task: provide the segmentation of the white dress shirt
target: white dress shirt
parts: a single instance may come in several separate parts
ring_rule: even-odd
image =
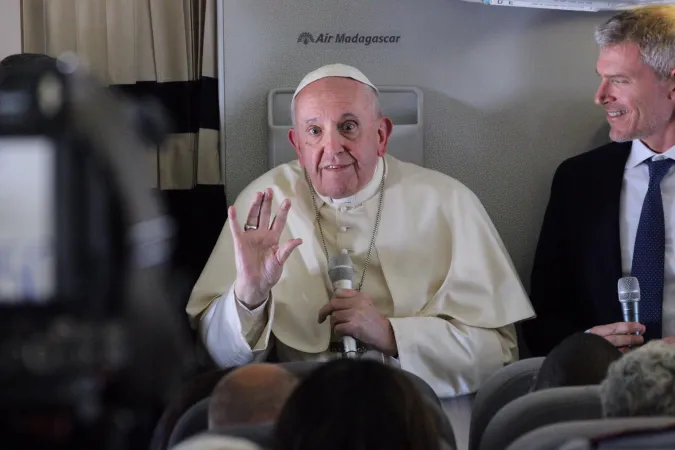
[[[639,140],[634,140],[625,168],[621,194],[620,213],[620,239],[623,276],[631,276],[632,262],[637,231],[643,204],[647,192],[649,181],[649,169],[647,165],[641,163],[650,158],[656,160],[668,158],[675,159],[675,146],[661,154],[654,152]],[[675,336],[675,258],[673,246],[673,239],[675,228],[675,177],[672,167],[661,182],[661,189],[664,209],[665,229],[665,255],[662,330],[663,336]]]

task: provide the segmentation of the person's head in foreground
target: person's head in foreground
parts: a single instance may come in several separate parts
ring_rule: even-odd
[[[556,387],[592,385],[599,384],[605,377],[610,364],[621,357],[622,353],[603,337],[588,333],[575,333],[564,340],[549,353],[539,370],[532,387],[532,391]]]
[[[607,119],[611,127],[610,138],[618,143],[639,139],[654,151],[663,152],[675,144],[675,5],[647,6],[623,11],[613,16],[598,27],[595,36],[600,51],[596,66],[601,82],[594,101],[606,109]]]
[[[610,366],[606,379],[600,384],[600,391],[603,413],[605,417],[655,416],[666,416],[675,415],[675,345],[659,340],[654,340],[637,349],[629,352]]]
[[[440,446],[440,433],[433,413],[413,383],[402,371],[373,360],[340,359],[322,365],[310,374],[296,389],[288,400],[277,422],[275,432],[275,450],[361,450],[438,450]]]
[[[245,365],[230,372],[224,376],[214,389],[209,404],[209,429],[220,429],[234,426],[255,424],[275,420],[289,396],[298,383],[297,377],[280,366],[272,364],[261,363]]]
[[[380,159],[387,152],[387,143],[393,128],[391,120],[383,116],[380,106],[378,89],[357,68],[341,64],[329,64],[306,75],[298,86],[293,97],[291,110],[293,126],[289,131],[289,139],[296,151],[299,162],[306,171],[314,187],[320,195],[333,198],[343,198],[351,196],[358,192],[372,179]]]
[[[200,435],[193,436],[179,443],[170,450],[263,450],[261,447],[254,443],[244,439],[235,437],[219,435],[198,434]]]

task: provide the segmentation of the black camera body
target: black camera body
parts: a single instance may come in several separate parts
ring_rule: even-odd
[[[116,96],[79,68],[78,58],[55,59],[39,55],[33,60],[25,60],[0,70],[0,412],[5,433],[15,434],[22,444],[56,448],[131,448],[129,438],[141,426],[150,427],[149,417],[175,390],[192,363],[188,335],[170,306],[167,272],[171,251],[172,225],[147,183],[143,151],[156,144],[162,118],[142,113],[138,105]]]

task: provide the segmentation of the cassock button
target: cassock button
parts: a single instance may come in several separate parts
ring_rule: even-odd
[[[347,208],[346,206],[342,206],[339,208],[340,212],[344,212],[348,209]]]
[[[340,230],[341,232],[345,232],[347,231],[347,227],[343,226],[341,228],[340,226]]]

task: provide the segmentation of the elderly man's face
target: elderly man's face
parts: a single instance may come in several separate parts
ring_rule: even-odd
[[[606,109],[607,119],[611,127],[610,138],[618,142],[640,139],[655,151],[664,151],[663,145],[670,146],[669,142],[675,135],[673,115],[675,108],[673,93],[674,84],[672,78],[664,80],[659,77],[654,70],[643,61],[637,44],[629,43],[622,45],[614,45],[601,48],[596,69],[601,78],[601,82],[595,97],[595,102]]]
[[[302,90],[295,99],[295,127],[289,131],[289,139],[296,150],[300,164],[306,169],[315,188],[321,195],[337,198],[342,198],[354,195],[372,179],[379,157],[384,156],[387,142],[392,130],[392,123],[388,118],[380,117],[375,109],[374,94],[369,87],[359,82],[347,78],[329,77],[313,82]]]

